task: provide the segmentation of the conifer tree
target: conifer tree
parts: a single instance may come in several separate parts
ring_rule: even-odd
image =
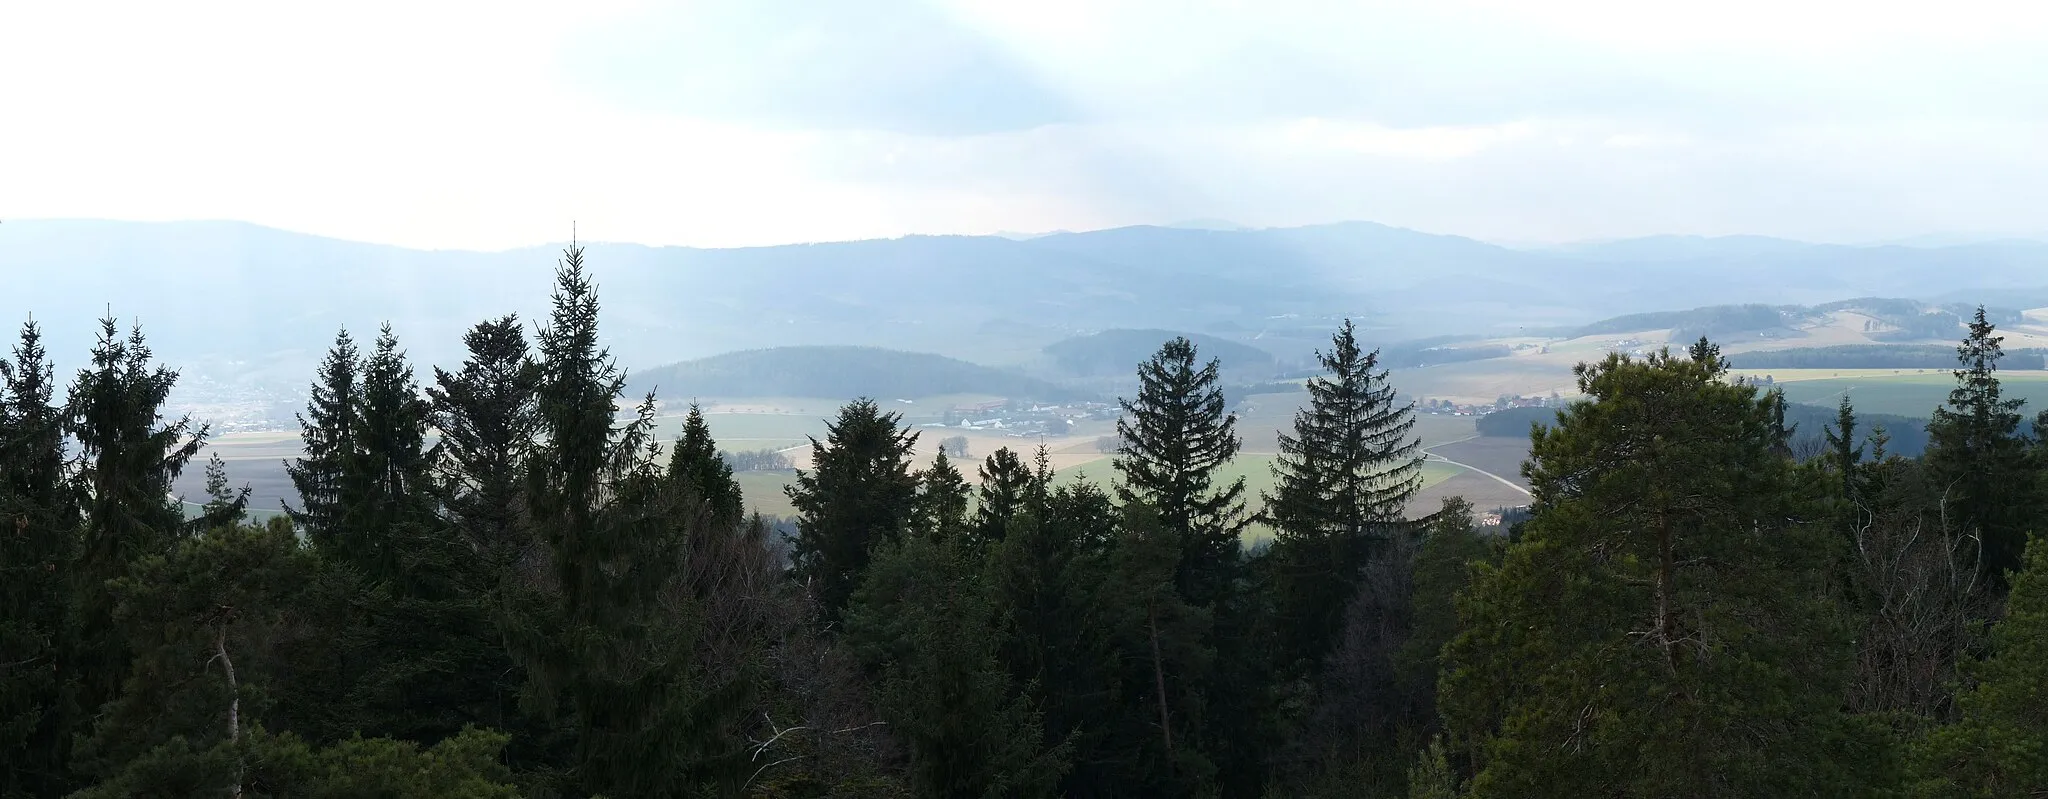
[[[919,485],[914,511],[914,527],[921,532],[932,535],[941,540],[961,539],[966,526],[967,512],[971,489],[941,447],[936,453],[932,464],[917,474]]]
[[[1395,536],[1404,534],[1406,503],[1420,487],[1420,441],[1412,436],[1412,405],[1398,405],[1386,371],[1377,368],[1377,352],[1364,352],[1355,340],[1353,324],[1348,319],[1332,338],[1332,350],[1316,355],[1326,374],[1308,380],[1309,406],[1296,412],[1292,432],[1279,435],[1280,456],[1274,460],[1275,492],[1265,497],[1268,515],[1277,530],[1272,555],[1278,616],[1287,657],[1310,662],[1320,658],[1342,625],[1345,606],[1358,591],[1358,582],[1368,559],[1384,555]]]
[[[1005,537],[1012,518],[1023,509],[1027,492],[1033,480],[1033,474],[1014,450],[1003,446],[989,455],[978,469],[979,484],[976,490],[977,502],[971,531],[979,547],[992,548]]]
[[[321,364],[305,413],[298,416],[304,455],[285,466],[300,501],[300,509],[285,508],[296,523],[315,544],[334,552],[342,547],[348,520],[360,495],[344,481],[357,472],[353,462],[359,450],[361,357],[349,333],[344,329],[338,332],[333,346]]]
[[[911,784],[919,796],[1048,796],[1066,769],[1069,746],[1063,741],[1048,742],[1030,687],[1015,683],[999,658],[1005,622],[977,566],[960,537],[943,538],[929,530],[877,544],[873,561],[847,611],[848,638],[882,674],[880,694],[885,717],[909,747]]]
[[[1185,600],[1207,606],[1225,599],[1242,558],[1239,535],[1249,522],[1244,511],[1244,479],[1216,486],[1216,474],[1238,451],[1241,443],[1218,382],[1218,363],[1213,359],[1199,368],[1195,344],[1176,336],[1138,369],[1140,385],[1136,398],[1119,401],[1124,413],[1117,423],[1120,444],[1113,464],[1122,477],[1116,488],[1120,501],[1153,507],[1166,531],[1179,543],[1175,585]]]
[[[539,443],[527,466],[526,511],[546,549],[543,568],[522,577],[506,639],[527,671],[531,704],[574,734],[573,770],[565,790],[616,795],[684,795],[714,786],[736,791],[746,764],[744,742],[733,737],[731,682],[712,684],[695,661],[694,610],[688,605],[688,545],[707,523],[700,502],[667,478],[651,435],[655,402],[649,395],[622,424],[616,416],[626,377],[597,339],[598,300],[578,246],[570,246],[558,270],[551,318],[539,334],[540,378],[536,394]]]
[[[2048,790],[2048,548],[2038,534],[2026,549],[2024,569],[2014,574],[2005,617],[1993,626],[1990,657],[1964,665],[1971,686],[1957,698],[1962,717],[1954,724],[1933,730],[1915,753],[1922,769],[1920,793],[1927,796],[2009,797],[2036,796]]]
[[[435,369],[435,385],[427,389],[434,427],[440,432],[435,452],[437,498],[451,522],[491,571],[505,570],[528,548],[529,537],[519,521],[522,510],[523,472],[537,433],[535,395],[540,374],[516,315],[479,323],[464,335],[468,356],[457,373]]]
[[[177,372],[151,364],[152,355],[138,325],[124,338],[111,318],[104,319],[90,365],[79,372],[68,393],[68,433],[80,446],[81,466],[75,477],[85,512],[84,534],[75,577],[80,602],[74,606],[80,651],[73,661],[81,677],[81,706],[93,709],[114,696],[130,657],[127,645],[114,625],[114,607],[106,585],[129,575],[132,566],[141,559],[169,551],[185,528],[182,507],[170,496],[175,479],[204,444],[208,429],[193,426],[189,417],[165,423],[162,407],[177,378]]]
[[[909,456],[917,435],[902,428],[897,414],[883,413],[871,399],[859,399],[842,408],[823,442],[812,438],[812,470],[801,471],[787,493],[797,510],[799,534],[792,553],[796,577],[810,586],[828,621],[837,619],[865,570],[873,547],[883,541],[898,540],[911,523],[917,499],[918,479],[909,469]]]
[[[1935,409],[1928,427],[1929,445],[1926,460],[1955,490],[1954,508],[1960,525],[1981,535],[1981,566],[1994,585],[2002,585],[2005,574],[2018,567],[2031,518],[2034,476],[2017,435],[2024,399],[2004,397],[1995,372],[2003,353],[2002,340],[1980,306],[1957,353],[1962,367],[1954,372],[1957,382],[1945,407]]]
[[[53,403],[54,371],[41,344],[41,329],[32,321],[24,325],[11,362],[0,358],[0,761],[10,765],[0,771],[0,797],[56,795],[62,792],[75,709],[70,704],[73,672],[64,667],[73,640],[66,617],[75,594],[69,582],[77,547],[78,522],[75,499],[64,475],[64,417]]]
[[[432,467],[425,444],[429,407],[392,329],[386,323],[363,367],[358,394],[359,407],[353,415],[358,427],[353,436],[356,452],[342,472],[343,482],[359,493],[349,499],[351,521],[341,542],[340,555],[373,581],[402,582],[410,577],[402,567],[408,546],[423,536],[438,535],[424,529],[434,523]]]
[[[670,479],[679,481],[703,501],[708,511],[721,527],[740,525],[745,514],[743,495],[729,464],[720,457],[706,421],[699,407],[694,402],[688,411],[682,431],[677,440],[669,467]]]
[[[1473,762],[1472,797],[1548,795],[1870,795],[1868,764],[1883,760],[1881,741],[1840,713],[1851,653],[1845,629],[1822,602],[1821,580],[1831,535],[1808,522],[1790,462],[1776,454],[1771,409],[1753,386],[1724,382],[1718,358],[1681,360],[1662,352],[1641,362],[1617,355],[1577,370],[1581,390],[1593,400],[1566,408],[1558,424],[1537,432],[1527,472],[1534,488],[1535,513],[1499,568],[1481,566],[1459,604],[1463,630],[1446,650],[1441,702],[1449,737]]]
[[[191,521],[193,529],[201,531],[241,524],[247,517],[247,506],[253,489],[246,484],[238,490],[231,488],[225,464],[216,452],[211,454],[204,468],[206,499],[199,516]]]

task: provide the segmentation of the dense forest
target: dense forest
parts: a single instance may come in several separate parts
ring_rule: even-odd
[[[1769,369],[1947,369],[1955,364],[1954,347],[1938,345],[1844,345],[1747,352],[1730,356],[1733,368],[1750,370]],[[2036,348],[2007,351],[2000,367],[2013,370],[2036,370],[2048,368],[2048,352]]]
[[[0,384],[0,796],[1493,797],[2026,797],[2048,790],[2048,546],[2029,546],[2048,477],[2048,413],[2029,420],[1999,389],[2000,337],[1980,313],[1960,348],[1955,392],[1929,422],[1926,454],[1908,459],[1845,403],[1823,426],[1824,448],[1800,458],[1783,397],[1733,377],[1714,344],[1580,365],[1578,401],[1532,434],[1532,512],[1504,535],[1481,535],[1463,502],[1411,515],[1422,463],[1411,412],[1348,322],[1333,332],[1263,495],[1224,475],[1241,444],[1213,361],[1176,336],[1137,365],[1137,388],[1122,404],[1111,488],[1056,481],[1045,454],[996,450],[978,464],[911,465],[917,434],[868,398],[846,403],[791,488],[796,536],[744,515],[738,487],[699,413],[672,443],[651,440],[653,397],[637,400],[601,342],[598,294],[579,248],[560,262],[549,318],[534,328],[510,315],[471,328],[462,364],[418,373],[388,325],[366,349],[342,331],[313,379],[290,514],[258,525],[214,459],[204,513],[187,519],[168,487],[204,451],[208,429],[161,413],[178,374],[156,364],[142,332],[105,321],[86,365],[61,393],[38,326],[25,325]],[[1278,531],[1270,545],[1247,550],[1239,536],[1256,518]]]
[[[1830,427],[1839,421],[1838,410],[1798,403],[1785,403],[1782,412],[1790,449],[1797,460],[1804,461],[1826,453]],[[1888,414],[1857,414],[1855,418],[1859,425],[1874,436],[1882,433],[1888,453],[1916,459],[1926,451],[1930,438],[1927,419]],[[1476,433],[1490,437],[1529,437],[1533,426],[1549,426],[1557,423],[1558,411],[1552,408],[1522,407],[1492,411],[1476,419]],[[1954,349],[1950,348],[1950,361],[1955,359]]]

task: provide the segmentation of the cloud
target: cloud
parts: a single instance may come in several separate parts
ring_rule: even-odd
[[[914,0],[876,0],[854,3],[795,0],[712,0],[643,7],[577,37],[562,49],[563,66],[575,84],[626,108],[781,127],[866,130],[966,136],[1077,121],[1077,110],[1060,95],[1049,90],[993,40],[961,24],[931,3]]]

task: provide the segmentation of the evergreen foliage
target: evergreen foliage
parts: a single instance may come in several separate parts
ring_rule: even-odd
[[[1116,422],[1120,444],[1113,464],[1122,478],[1115,489],[1121,501],[1153,508],[1166,532],[1177,541],[1179,554],[1174,583],[1181,596],[1196,605],[1211,605],[1225,599],[1241,561],[1240,533],[1250,523],[1244,509],[1242,478],[1221,486],[1215,485],[1217,471],[1236,455],[1242,443],[1235,431],[1236,416],[1228,413],[1218,383],[1218,362],[1198,366],[1196,347],[1185,338],[1174,338],[1139,368],[1139,389],[1136,398],[1119,401],[1124,415]]]
[[[829,424],[825,441],[812,440],[812,470],[802,471],[787,492],[798,513],[799,534],[792,555],[796,576],[814,593],[829,620],[836,620],[858,585],[874,547],[885,541],[897,541],[911,525],[918,500],[920,479],[909,469],[909,460],[917,435],[901,428],[899,415],[884,412],[870,399],[859,399],[842,408],[837,419]]]
[[[2038,495],[2032,465],[2027,462],[2025,447],[2018,434],[2024,399],[2005,397],[1995,373],[2003,353],[2002,340],[1980,306],[1968,328],[1968,335],[1956,350],[1962,366],[1954,372],[1957,380],[1946,407],[1937,408],[1928,427],[1931,441],[1926,461],[1953,487],[1957,524],[1981,537],[1981,566],[1994,584],[2002,583],[2007,573],[2018,568],[2031,519],[2029,509]]]
[[[1277,620],[1285,653],[1281,664],[1318,661],[1342,624],[1345,605],[1354,594],[1369,559],[1386,555],[1394,537],[1405,533],[1407,504],[1420,486],[1420,442],[1412,436],[1412,406],[1398,404],[1386,371],[1377,368],[1377,353],[1361,350],[1348,319],[1332,338],[1332,350],[1317,355],[1327,374],[1307,380],[1308,406],[1295,414],[1292,433],[1279,435],[1280,456],[1274,460],[1275,492],[1265,497],[1267,515],[1277,532],[1271,553]]]

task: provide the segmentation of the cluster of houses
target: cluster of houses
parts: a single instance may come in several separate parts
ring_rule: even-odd
[[[1562,407],[1563,402],[1560,396],[1554,393],[1547,397],[1526,397],[1519,395],[1501,395],[1493,403],[1483,404],[1457,403],[1449,400],[1423,399],[1416,403],[1417,412],[1432,415],[1463,416],[1482,416],[1496,411],[1514,408],[1547,408]]]
[[[1016,436],[1047,435],[1064,435],[1072,431],[1074,424],[1093,419],[1114,419],[1119,409],[1113,404],[1097,402],[1054,404],[1003,399],[974,404],[956,406],[946,412],[939,422],[923,425],[929,427],[1000,431]]]

